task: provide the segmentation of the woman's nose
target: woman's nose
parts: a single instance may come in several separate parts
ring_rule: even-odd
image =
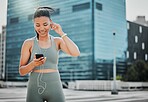
[[[44,26],[40,26],[40,30],[44,30]]]

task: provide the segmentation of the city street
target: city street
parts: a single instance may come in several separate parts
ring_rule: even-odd
[[[28,89],[30,94],[27,95],[35,99],[33,102],[49,99],[52,100],[58,99],[61,102],[61,88],[59,91],[58,86],[64,87],[63,91],[65,96],[66,102],[148,102],[148,26],[148,0],[63,0],[61,3],[60,0],[0,0],[0,102],[26,102],[27,90],[27,84],[31,85]],[[42,98],[41,100],[37,98]]]
[[[111,95],[111,92],[109,91],[78,91],[74,90],[64,89],[64,93],[66,97],[66,102],[148,102],[148,96],[147,98],[148,92],[148,91],[129,91],[119,92],[118,95]],[[24,88],[1,88],[0,91],[0,102],[25,102],[26,90],[26,88],[22,87]]]

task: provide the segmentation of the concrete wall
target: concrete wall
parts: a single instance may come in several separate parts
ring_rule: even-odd
[[[112,90],[113,88],[113,81],[99,80],[83,80],[85,81],[81,81],[69,82],[68,87],[70,89],[85,90]],[[145,88],[148,88],[148,82],[124,82],[117,80],[116,83],[116,89],[119,90],[141,90]]]

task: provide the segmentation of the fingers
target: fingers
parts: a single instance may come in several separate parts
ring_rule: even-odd
[[[41,65],[45,63],[46,61],[46,57],[41,57],[43,58],[40,58],[39,62],[38,60],[39,65]]]
[[[41,57],[37,59],[34,57],[34,62],[35,66],[39,66],[45,63],[46,61],[46,57]]]
[[[54,30],[58,28],[58,25],[54,23],[52,25],[51,23],[51,28]]]
[[[46,61],[46,57],[44,57],[43,61],[43,65]]]
[[[57,34],[61,35],[62,32],[63,34],[62,27],[60,26],[61,25],[54,22],[50,19],[51,25],[50,23],[51,29],[52,30],[54,30]]]
[[[55,28],[54,23],[50,18],[51,25],[50,23],[51,29],[54,29]]]
[[[51,20],[50,19],[51,24],[50,24],[52,29],[54,30],[60,27],[60,25],[56,23]]]

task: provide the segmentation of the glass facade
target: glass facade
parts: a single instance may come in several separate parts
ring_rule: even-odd
[[[126,42],[127,37],[125,13],[125,0],[66,0],[61,2],[60,0],[24,0],[26,1],[19,0],[11,1],[13,0],[8,0],[7,34],[6,49],[6,80],[27,80],[29,76],[20,76],[18,71],[21,46],[24,40],[30,37],[35,36],[33,25],[32,17],[35,10],[38,6],[49,6],[54,7],[57,11],[51,17],[54,22],[59,23],[62,27],[64,32],[68,34],[68,35],[78,46],[80,50],[81,54],[79,57],[72,57],[60,51],[59,62],[59,69],[61,77],[63,81],[83,80],[96,79],[111,79],[112,75],[113,52],[116,48],[116,54],[118,63],[117,66],[119,73],[123,73],[125,66],[125,53],[127,45],[127,40]],[[54,36],[59,36],[54,32],[50,30],[50,34]],[[113,39],[113,32],[116,32],[115,39]]]
[[[20,80],[27,80],[28,78],[28,76],[21,77],[19,74],[19,69],[18,71],[19,65],[19,61],[21,49],[22,44],[24,40],[35,35],[34,34],[33,24],[32,20],[28,20],[28,16],[33,13],[36,6],[37,4],[38,6],[38,1],[36,0],[29,0],[23,1],[19,0],[11,1],[13,0],[8,0],[7,18],[7,27],[6,44],[6,75],[5,80],[15,81]]]
[[[113,64],[112,66],[114,56],[116,56],[117,66],[117,75],[122,75],[124,72],[125,68],[125,64],[126,58],[125,53],[127,49],[127,30],[125,6],[125,0],[95,0],[95,6],[97,6],[93,8],[101,8],[99,9],[94,9],[94,51],[95,67],[96,75],[96,79],[112,79],[112,74]],[[116,52],[115,54],[113,53]]]

